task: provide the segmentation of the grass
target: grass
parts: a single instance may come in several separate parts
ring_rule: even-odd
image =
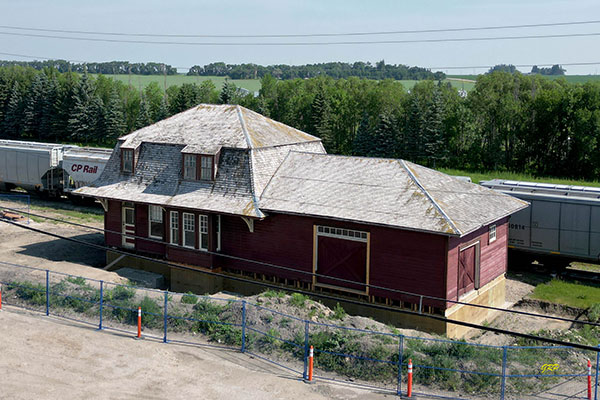
[[[495,179],[505,179],[521,181],[543,182],[550,183],[570,185],[574,185],[593,186],[600,187],[600,181],[592,181],[574,180],[550,177],[536,177],[532,175],[521,173],[517,173],[505,171],[489,171],[485,172],[477,171],[471,171],[446,168],[438,168],[438,171],[451,175],[469,176],[474,183]]]
[[[576,282],[569,282],[555,279],[545,283],[538,285],[534,290],[531,296],[532,298],[569,306],[586,309],[596,304],[600,303],[600,285],[588,283],[589,284],[583,284]]]

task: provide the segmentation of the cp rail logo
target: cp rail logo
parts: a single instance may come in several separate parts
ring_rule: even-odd
[[[548,373],[554,371],[555,371],[559,368],[559,364],[545,364],[541,366],[541,372],[544,373]]]
[[[98,169],[98,166],[91,166],[79,164],[73,164],[71,168],[72,172],[77,172],[81,171],[84,173],[89,173],[93,174],[97,173]]]

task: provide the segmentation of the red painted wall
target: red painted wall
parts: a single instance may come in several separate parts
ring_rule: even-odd
[[[450,238],[448,244],[448,260],[447,289],[446,294],[448,299],[457,300],[458,263],[459,253],[459,248],[479,239],[480,245],[480,288],[497,277],[506,272],[507,262],[507,247],[508,225],[508,217],[496,222],[496,240],[490,244],[489,241],[489,226],[486,226],[462,238]]]
[[[121,210],[121,202],[117,201],[109,200],[108,203],[108,210],[105,214],[104,223],[104,228],[106,231],[121,232],[121,217],[122,219]],[[108,246],[121,246],[121,234],[105,232],[105,241]]]

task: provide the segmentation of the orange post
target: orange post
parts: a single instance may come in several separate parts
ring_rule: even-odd
[[[407,392],[407,397],[412,397],[412,391],[413,371],[413,366],[412,361],[413,360],[409,359],[408,366],[408,373]]]
[[[138,307],[138,311],[137,326],[137,338],[141,338],[141,322],[142,314],[141,307]]]
[[[309,357],[309,362],[308,377],[308,381],[311,382],[312,382],[313,378],[313,371],[314,355],[314,351],[313,346],[310,346]]]
[[[587,376],[588,390],[588,397],[587,395],[588,400],[591,400],[592,398],[592,371],[591,362],[589,358],[587,361],[588,372]]]

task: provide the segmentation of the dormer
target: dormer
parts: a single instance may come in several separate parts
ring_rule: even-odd
[[[139,152],[139,146],[135,147],[136,148],[130,147],[120,147],[121,155],[121,169],[120,169],[122,173],[133,174],[135,170],[136,162],[138,158]]]
[[[184,180],[197,181],[214,181],[216,176],[218,161],[220,152],[220,148],[214,152],[204,149],[200,152],[197,151],[200,149],[195,149],[190,146],[186,146],[182,151],[182,174],[181,178]]]

